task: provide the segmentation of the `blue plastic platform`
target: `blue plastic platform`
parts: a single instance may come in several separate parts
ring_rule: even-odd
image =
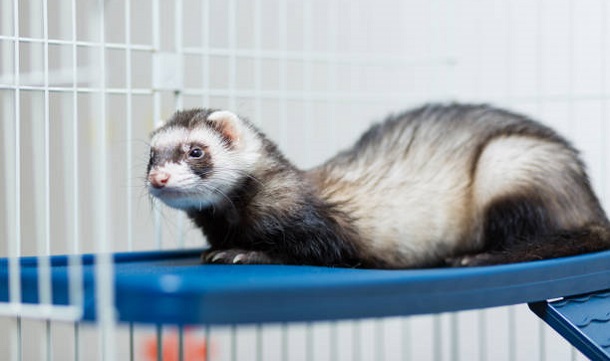
[[[586,356],[594,360],[610,360],[610,289],[594,293],[566,298],[551,302],[543,302],[533,303],[529,305],[532,310]]]
[[[584,293],[610,288],[610,251],[568,258],[489,267],[412,270],[374,270],[272,265],[199,265],[199,251],[186,251],[127,253],[115,255],[115,283],[116,307],[120,321],[151,323],[196,324],[232,324],[347,319],[445,312],[531,302]],[[52,259],[53,304],[63,305],[68,303],[68,272],[67,257],[55,255]],[[84,320],[95,320],[95,303],[94,256],[84,255],[83,261],[84,303]],[[23,302],[38,303],[38,275],[36,258],[23,258],[21,272]],[[0,263],[0,301],[8,301],[8,262],[4,258]]]

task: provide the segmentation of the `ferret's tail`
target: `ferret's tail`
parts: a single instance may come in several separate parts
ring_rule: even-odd
[[[560,231],[553,234],[537,236],[536,238],[513,243],[508,246],[480,253],[453,258],[446,261],[448,266],[479,266],[512,263],[564,257],[610,250],[610,226],[606,224],[592,224],[576,230]]]

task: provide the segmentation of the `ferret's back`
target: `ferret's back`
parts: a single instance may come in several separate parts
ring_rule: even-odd
[[[481,248],[484,212],[493,201],[505,196],[526,195],[530,193],[546,194],[555,199],[560,195],[559,203],[572,203],[573,207],[560,221],[571,227],[595,216],[590,204],[596,202],[596,198],[581,200],[576,198],[588,198],[588,185],[579,187],[582,166],[577,154],[569,144],[549,128],[519,115],[482,105],[452,105],[429,105],[390,118],[374,126],[361,137],[352,148],[342,152],[311,172],[318,180],[323,198],[333,204],[339,204],[351,216],[365,240],[366,247],[397,264],[425,264],[426,259],[437,259],[460,248],[465,252]],[[566,187],[574,191],[563,194]],[[566,210],[557,208],[558,214]]]

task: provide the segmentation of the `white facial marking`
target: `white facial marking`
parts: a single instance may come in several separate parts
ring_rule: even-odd
[[[179,146],[184,143],[185,140],[188,139],[189,131],[184,128],[176,128],[170,127],[155,134],[151,141],[151,146],[154,148],[171,148]]]
[[[179,192],[189,188],[194,185],[196,179],[193,178],[193,175],[188,165],[183,162],[176,163],[172,162],[168,162],[155,167],[151,172],[161,173],[170,175],[163,189],[158,191],[158,195],[163,195],[163,193]],[[152,187],[149,183],[149,188]]]
[[[152,184],[148,183],[149,192],[154,196],[158,198],[170,207],[181,209],[202,208],[218,201],[220,195],[213,191],[211,187],[204,184],[199,176],[193,173],[190,167],[185,161],[177,163],[173,162],[168,162],[162,165],[155,167],[154,171],[166,173],[170,175],[168,180],[164,187],[160,188],[153,187]]]

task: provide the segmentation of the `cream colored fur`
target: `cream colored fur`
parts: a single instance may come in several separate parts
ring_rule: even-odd
[[[493,201],[505,196],[537,192],[548,198],[551,211],[558,215],[558,222],[568,228],[581,226],[593,217],[586,200],[576,198],[581,194],[577,189],[573,194],[565,190],[578,187],[567,174],[581,171],[575,152],[561,143],[540,138],[534,135],[511,135],[502,131],[504,127],[511,126],[522,121],[502,114],[485,114],[474,111],[469,114],[449,115],[427,110],[417,117],[402,120],[392,129],[385,132],[381,142],[367,145],[367,149],[354,149],[343,153],[311,171],[319,181],[321,194],[328,202],[341,204],[352,217],[357,228],[363,239],[361,247],[398,267],[423,265],[459,253],[479,251],[483,245],[482,238],[484,211]],[[351,157],[355,151],[360,151],[357,157]]]

